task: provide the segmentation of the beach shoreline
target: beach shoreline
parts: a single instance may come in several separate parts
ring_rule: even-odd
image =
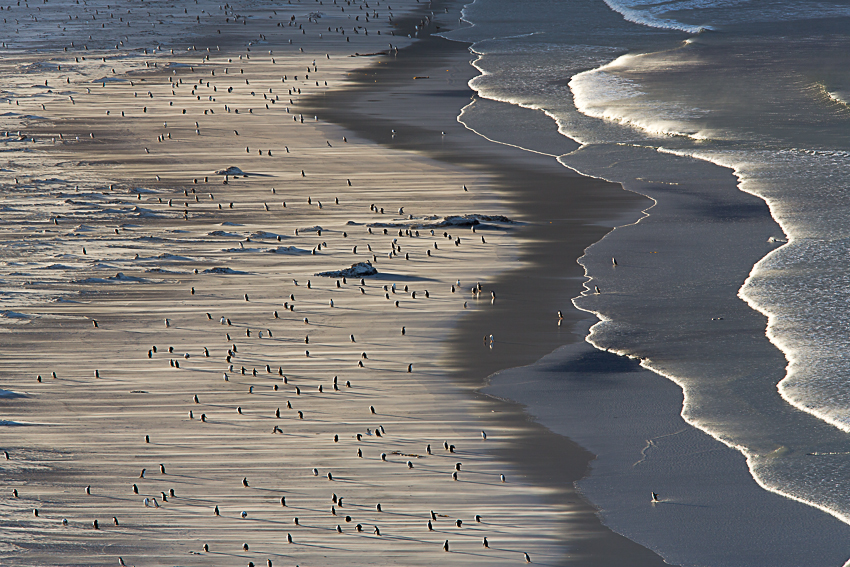
[[[503,455],[521,466],[530,479],[555,491],[559,501],[569,505],[569,517],[564,519],[563,533],[569,549],[562,564],[607,565],[628,559],[633,564],[664,564],[657,555],[600,525],[596,510],[572,485],[587,475],[594,456],[568,438],[551,432],[534,421],[521,405],[478,393],[492,374],[533,362],[564,344],[583,342],[585,335],[580,330],[588,315],[573,308],[568,300],[583,289],[583,269],[576,261],[585,249],[620,224],[633,222],[652,201],[622,190],[621,186],[579,175],[558,163],[553,155],[543,155],[491,142],[456,121],[459,107],[479,103],[466,83],[476,75],[466,44],[430,36],[399,52],[398,59],[364,73],[364,79],[350,79],[346,90],[323,94],[307,103],[323,116],[379,143],[416,152],[450,163],[460,163],[496,176],[500,194],[523,223],[517,236],[523,244],[516,262],[522,267],[505,270],[487,283],[499,292],[493,308],[464,314],[455,325],[447,341],[452,346],[447,362],[455,379],[491,410],[480,414],[494,423],[508,423],[524,433]],[[546,133],[553,144],[567,145],[549,119],[531,110],[519,109],[523,119]],[[404,114],[387,113],[397,99],[407,104]],[[488,345],[489,336],[494,335],[494,347]],[[459,101],[454,106],[442,101]]]

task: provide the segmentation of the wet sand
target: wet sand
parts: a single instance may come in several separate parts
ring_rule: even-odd
[[[499,291],[493,306],[464,315],[450,333],[451,348],[445,362],[456,379],[490,410],[480,412],[481,418],[494,423],[511,423],[523,432],[501,455],[518,464],[529,479],[556,492],[556,500],[570,510],[560,529],[569,551],[561,560],[562,564],[611,565],[625,560],[634,565],[660,565],[664,562],[653,553],[601,525],[595,509],[572,486],[586,475],[594,455],[568,439],[530,420],[522,406],[475,393],[493,372],[530,363],[564,344],[584,340],[580,326],[588,314],[575,310],[569,300],[583,290],[583,269],[576,261],[587,246],[600,239],[615,226],[630,222],[651,202],[642,197],[622,190],[621,186],[577,175],[556,162],[554,156],[540,155],[489,142],[456,121],[458,110],[473,100],[466,82],[476,74],[465,45],[432,36],[404,50],[395,59],[349,82],[345,91],[324,94],[307,102],[326,117],[389,147],[415,151],[444,162],[464,165],[491,177],[500,196],[523,224],[516,233],[521,244],[517,258],[489,284]],[[545,148],[566,149],[571,143],[559,136],[547,118],[519,109],[525,124],[547,136]],[[386,111],[398,104],[405,106],[396,114]],[[560,324],[556,313],[561,310],[564,317]],[[430,78],[413,80],[413,75]]]

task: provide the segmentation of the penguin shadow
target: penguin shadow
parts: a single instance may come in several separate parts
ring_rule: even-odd
[[[421,276],[396,274],[389,272],[381,272],[370,277],[379,282],[389,282],[393,283],[398,282],[437,282],[437,279]]]
[[[332,481],[328,480],[329,483],[334,483],[334,484],[338,483],[356,485],[358,484],[358,481],[346,478],[340,478],[336,476],[334,476]]]
[[[476,552],[460,550],[459,551],[452,549],[449,553],[469,556],[474,557],[484,557],[492,559],[492,554],[485,552]],[[525,561],[522,558],[524,552],[505,548],[496,548],[491,545],[488,549],[488,551],[495,551],[518,556],[518,561]],[[534,565],[554,566],[558,563],[541,562],[536,559],[534,561]]]
[[[414,520],[422,520],[422,514],[407,513],[390,510],[384,510],[379,513],[381,517],[394,518],[408,518]],[[364,506],[362,506],[364,512],[375,513],[374,508],[369,509]]]
[[[307,543],[298,541],[297,537],[293,536],[293,541],[290,545],[315,549],[335,550],[339,550],[342,548],[318,544],[316,543]]]

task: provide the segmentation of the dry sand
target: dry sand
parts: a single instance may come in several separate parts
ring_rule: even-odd
[[[274,19],[263,25],[258,17],[219,51],[211,40],[116,61],[76,61],[70,52],[50,64],[76,65],[65,92],[30,94],[21,86],[16,112],[47,119],[24,121],[23,139],[4,171],[4,245],[17,254],[3,270],[9,275],[2,367],[4,442],[10,458],[1,462],[4,486],[19,495],[2,497],[2,563],[12,565],[72,564],[185,565],[296,564],[506,564],[559,562],[565,552],[559,525],[569,508],[548,498],[550,490],[530,484],[498,451],[519,434],[515,425],[489,426],[482,439],[481,402],[448,379],[444,339],[461,312],[493,308],[489,282],[517,252],[513,223],[484,221],[487,230],[438,226],[446,215],[507,215],[487,174],[377,145],[299,111],[299,95],[337,86],[362,60],[350,52],[373,53],[388,46],[386,21],[349,42],[340,34],[317,30],[350,25],[346,16],[328,9],[320,24],[307,23],[307,9],[295,13],[312,37]],[[363,280],[315,275],[369,261],[379,273]],[[224,177],[213,173],[231,165],[248,174]],[[58,83],[65,74],[57,68],[39,76]],[[114,68],[119,81],[90,82]],[[264,44],[236,46],[265,37]]]

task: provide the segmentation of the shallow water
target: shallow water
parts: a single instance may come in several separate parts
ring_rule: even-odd
[[[850,334],[845,306],[850,290],[844,265],[848,247],[847,186],[850,179],[850,110],[847,105],[850,2],[685,1],[650,5],[627,1],[537,2],[519,7],[499,0],[476,0],[463,13],[472,26],[449,37],[471,41],[482,75],[470,83],[482,97],[542,110],[556,121],[562,134],[583,144],[559,158],[565,166],[616,182],[659,201],[640,224],[613,232],[580,260],[603,293],[577,298],[576,305],[601,317],[588,339],[602,348],[645,358],[644,365],[676,382],[684,391],[684,420],[745,455],[750,472],[761,487],[818,507],[846,522],[850,521],[850,488],[845,473],[850,465],[850,406],[847,344]],[[474,123],[477,105],[493,116],[493,105],[472,104],[460,119]],[[495,130],[487,135],[511,143],[512,134]],[[739,189],[765,200],[775,223],[757,199],[748,199]],[[617,270],[611,270],[611,255],[619,259]]]

